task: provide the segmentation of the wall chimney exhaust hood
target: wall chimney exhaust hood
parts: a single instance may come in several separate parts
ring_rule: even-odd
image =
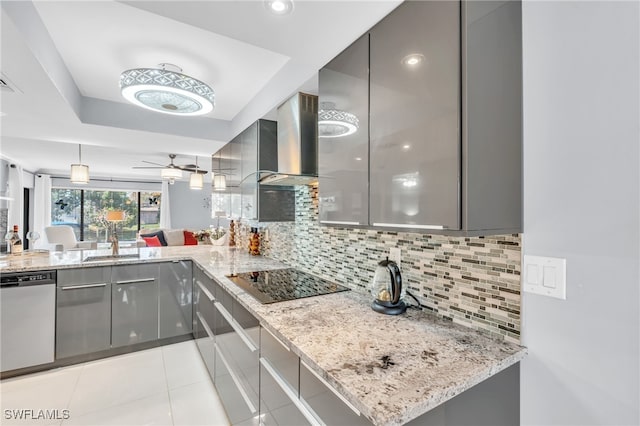
[[[313,95],[297,93],[278,108],[277,131],[278,171],[267,175],[259,180],[261,184],[276,185],[308,185],[317,183],[317,143],[318,97]]]

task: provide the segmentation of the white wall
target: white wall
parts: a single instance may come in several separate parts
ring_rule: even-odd
[[[567,258],[567,300],[561,300],[523,293],[523,343],[530,349],[521,369],[521,419],[523,425],[640,425],[640,349],[640,303],[639,150],[640,128],[639,117],[640,9],[638,1],[617,2],[526,2],[523,7],[524,94],[524,254]]]
[[[215,220],[211,219],[211,203],[207,205],[206,200],[211,200],[211,183],[205,182],[203,190],[190,190],[188,181],[176,181],[174,185],[169,185],[170,197],[171,223],[171,228],[183,228],[191,230],[195,230],[209,228],[210,224],[215,224]]]

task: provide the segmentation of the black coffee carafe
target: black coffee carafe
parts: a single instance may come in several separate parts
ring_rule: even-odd
[[[379,263],[374,275],[371,287],[371,293],[374,299],[371,306],[376,312],[392,315],[396,315],[404,313],[407,307],[404,301],[405,291],[402,286],[402,282],[400,270],[397,264],[387,258]]]

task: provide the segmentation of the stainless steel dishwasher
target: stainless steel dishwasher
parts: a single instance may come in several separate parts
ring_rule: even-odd
[[[6,371],[53,362],[55,345],[56,270],[6,273],[0,274],[0,371]]]

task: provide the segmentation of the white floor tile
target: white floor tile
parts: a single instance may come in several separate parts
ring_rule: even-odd
[[[164,425],[171,426],[173,425],[168,394],[164,392],[123,404],[110,407],[82,415],[76,416],[71,413],[70,419],[62,421],[62,426],[68,426],[78,425],[87,426],[96,426],[111,425],[115,426],[132,425]]]
[[[35,424],[43,426],[48,425],[59,425],[62,421],[55,418],[58,414],[51,410],[56,410],[62,416],[62,411],[68,407],[82,370],[82,365],[77,367],[60,369],[4,380],[0,384],[0,408],[2,417],[0,421],[1,425],[26,425]],[[37,418],[39,410],[49,410],[55,419],[46,420]],[[11,411],[7,414],[4,410],[32,410],[34,414],[28,414]]]
[[[161,350],[158,348],[153,350],[143,351],[89,363],[84,367],[69,407],[72,415],[76,416],[140,399],[148,396],[167,391],[166,379]]]
[[[162,348],[165,368],[167,378],[168,388],[173,389],[205,380],[209,380],[208,372],[194,341],[191,340],[186,342],[166,346]]]
[[[70,418],[66,420],[21,420],[5,419],[4,411],[0,412],[2,425],[35,425],[39,426],[68,425],[124,425],[131,426],[154,425],[203,425],[226,426],[230,424],[194,342],[190,341],[172,345],[99,360],[26,376],[3,380],[0,384],[0,404],[3,409],[68,409]]]
[[[209,381],[203,381],[179,388],[173,389],[169,391],[174,424],[182,426],[193,425],[229,426],[229,422],[213,384]]]

